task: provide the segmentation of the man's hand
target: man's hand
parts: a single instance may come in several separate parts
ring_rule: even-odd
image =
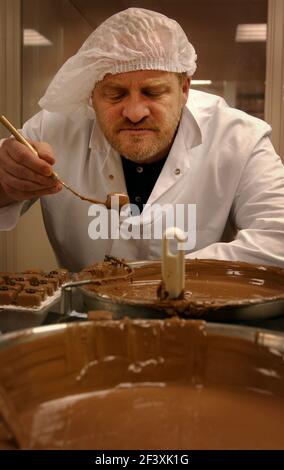
[[[38,153],[39,157],[33,154],[28,148],[11,137],[0,142],[0,206],[2,207],[17,201],[22,201],[40,197],[44,195],[55,194],[61,190],[62,186],[56,179],[51,176],[53,171],[52,166],[55,162],[52,149],[47,143],[30,141],[31,145],[35,148]]]

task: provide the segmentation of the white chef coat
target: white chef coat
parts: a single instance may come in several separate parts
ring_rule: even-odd
[[[196,247],[186,254],[188,258],[238,260],[256,263],[284,266],[284,168],[269,139],[271,129],[269,125],[238,110],[230,108],[221,97],[190,89],[188,102],[184,109],[176,137],[168,157],[147,203],[152,204],[196,204]],[[56,158],[55,171],[72,187],[83,194],[99,200],[105,200],[107,193],[116,192],[127,193],[120,155],[106,141],[96,121],[64,117],[58,114],[41,111],[24,125],[23,134],[33,140],[48,142],[53,148]],[[40,198],[45,226],[51,243],[61,265],[75,272],[97,260],[102,260],[106,254],[131,259],[159,259],[161,250],[161,240],[114,240],[108,239],[92,240],[87,233],[92,218],[88,214],[90,204],[80,200],[64,188],[60,193]],[[21,214],[31,205],[30,201],[11,205],[0,209],[0,230],[10,230],[15,226]],[[224,242],[228,227],[234,227],[236,234],[234,241]]]

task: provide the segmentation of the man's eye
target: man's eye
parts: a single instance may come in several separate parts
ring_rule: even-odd
[[[146,96],[153,97],[158,97],[162,95],[162,92],[149,91],[145,91],[144,93]]]
[[[124,94],[106,94],[105,96],[108,100],[113,101],[117,101],[121,100],[124,96]]]

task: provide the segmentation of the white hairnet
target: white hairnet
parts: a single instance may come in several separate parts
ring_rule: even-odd
[[[189,42],[181,26],[175,21],[159,13],[144,9],[136,8],[130,8],[112,16],[102,23],[88,38],[78,52],[65,63],[55,76],[43,97],[39,102],[40,106],[48,111],[66,114],[78,112],[90,117],[90,97],[95,84],[102,79],[109,73],[114,74],[139,70],[158,70],[172,72],[186,72],[188,76],[192,76],[196,69],[196,54],[194,48]]]

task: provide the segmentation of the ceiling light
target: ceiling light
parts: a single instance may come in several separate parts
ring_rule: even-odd
[[[191,85],[199,85],[197,86],[201,85],[199,86],[206,85],[211,85],[212,83],[212,81],[210,80],[191,80]]]
[[[37,31],[33,29],[24,29],[23,34],[23,42],[24,46],[48,46],[52,45],[52,42],[44,36]]]
[[[265,42],[267,38],[267,24],[263,23],[258,23],[260,24],[240,24],[237,26],[236,33],[235,41],[238,42]]]

